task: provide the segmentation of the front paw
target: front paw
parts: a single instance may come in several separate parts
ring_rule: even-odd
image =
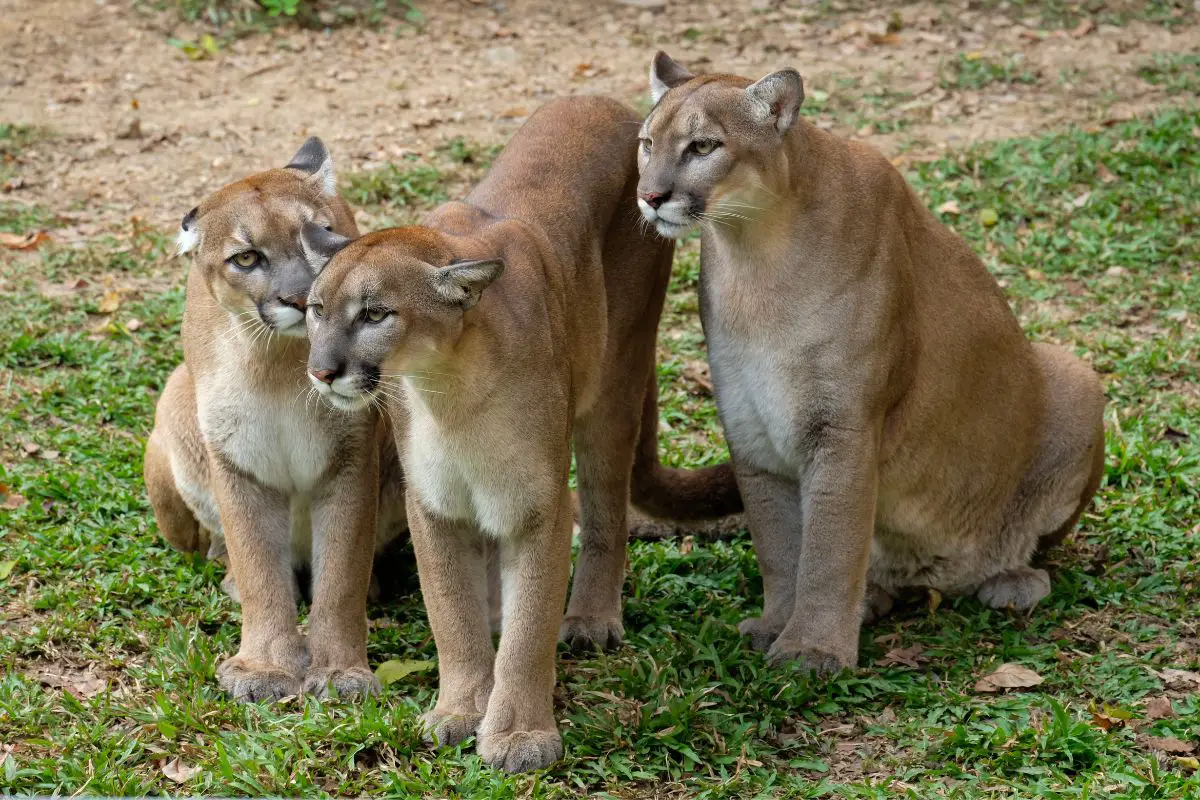
[[[513,730],[482,734],[476,748],[479,755],[490,766],[510,772],[524,772],[544,768],[561,759],[564,753],[561,736],[557,730]]]
[[[276,665],[247,658],[240,655],[236,655],[224,661],[218,668],[217,673],[219,685],[235,699],[244,702],[277,701],[286,697],[299,695],[302,690],[302,683],[298,675]]]
[[[435,710],[420,715],[423,739],[428,743],[443,747],[453,746],[476,734],[483,719],[483,713],[446,713]]]
[[[353,667],[342,669],[327,667],[309,669],[305,677],[303,688],[304,692],[320,698],[328,698],[335,692],[339,699],[348,699],[380,694],[381,686],[371,671],[365,667]]]
[[[599,616],[566,616],[560,627],[559,640],[565,643],[572,652],[590,652],[598,650],[613,650],[619,647],[623,640],[623,626],[619,617],[614,618]]]
[[[819,677],[829,676],[854,666],[854,659],[838,655],[823,649],[812,647],[807,647],[796,641],[784,636],[776,639],[767,652],[767,662],[774,667],[786,664],[797,670],[811,673]]]
[[[776,640],[782,628],[774,626],[761,617],[750,617],[743,620],[738,626],[738,630],[741,635],[749,638],[752,649],[762,652],[767,651]]]

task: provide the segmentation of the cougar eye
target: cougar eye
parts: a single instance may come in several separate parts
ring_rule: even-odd
[[[691,143],[690,147],[691,151],[700,156],[707,156],[722,145],[720,142],[713,140],[698,140]]]
[[[648,138],[640,138],[639,141],[642,151],[648,154],[650,152],[652,145],[652,140]]]
[[[364,313],[364,318],[371,323],[379,323],[388,316],[391,312],[382,308],[369,308]]]
[[[256,251],[251,250],[236,254],[229,260],[233,265],[240,269],[249,270],[258,266],[261,260],[261,255]]]
[[[324,318],[323,307],[320,303],[309,303],[308,308],[317,318]]]

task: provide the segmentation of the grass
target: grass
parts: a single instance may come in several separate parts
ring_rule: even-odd
[[[1183,53],[1157,54],[1138,68],[1138,75],[1149,83],[1164,86],[1170,94],[1190,93],[1194,95],[1200,91],[1200,55]]]
[[[1038,80],[1038,75],[1027,69],[1021,56],[1011,57],[1001,60],[985,57],[978,53],[959,53],[957,58],[948,62],[941,68],[938,83],[942,89],[973,90],[980,90],[993,84],[1011,85],[1018,84],[1035,84]]]
[[[971,242],[1004,284],[1028,333],[1084,352],[1104,375],[1110,399],[1107,479],[1078,536],[1051,557],[1055,591],[1029,618],[988,610],[969,598],[919,605],[863,631],[861,668],[824,681],[769,667],[740,641],[733,626],[761,603],[761,583],[749,541],[637,543],[631,548],[626,607],[627,645],[614,654],[560,661],[556,711],[566,740],[567,758],[544,774],[508,777],[484,768],[470,747],[433,753],[419,744],[413,718],[434,698],[435,672],[416,673],[388,687],[382,699],[355,704],[303,699],[275,707],[231,704],[215,686],[214,663],[237,646],[239,612],[218,590],[219,570],[160,544],[140,480],[140,459],[157,392],[177,358],[183,289],[164,234],[139,228],[83,249],[46,249],[0,262],[0,505],[0,554],[0,784],[14,793],[332,795],[389,794],[437,797],[717,797],[1200,798],[1193,762],[1150,748],[1146,735],[1200,742],[1200,700],[1162,669],[1198,666],[1196,537],[1200,427],[1200,274],[1200,111],[1180,108],[1106,129],[984,145],[912,168],[911,179],[931,208],[953,200],[960,211],[943,217]],[[720,460],[724,451],[712,404],[688,366],[704,357],[697,313],[698,252],[692,242],[681,249],[660,345],[665,450],[672,463],[692,465]],[[419,599],[411,595],[371,611],[370,661],[435,657]],[[1046,679],[1034,689],[999,695],[976,694],[974,681],[1004,662],[1018,662]],[[1149,720],[1145,702],[1167,696],[1175,716]],[[916,647],[916,666],[884,661],[890,649]],[[123,288],[116,312],[99,313],[104,292]],[[83,276],[85,288],[54,290]]]
[[[320,28],[359,23],[378,25],[389,17],[401,18],[412,24],[419,24],[425,18],[413,0],[136,0],[136,5],[159,11],[172,11],[184,20],[217,29],[238,32],[259,30],[281,24],[297,24],[305,27]]]

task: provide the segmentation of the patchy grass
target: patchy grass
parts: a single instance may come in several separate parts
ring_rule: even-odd
[[[695,547],[688,542],[635,543],[626,590],[627,645],[615,654],[560,661],[557,712],[566,739],[567,759],[544,774],[509,777],[483,767],[470,747],[433,753],[419,744],[413,718],[434,698],[435,673],[414,674],[389,687],[381,699],[358,704],[301,700],[274,707],[230,704],[214,684],[214,663],[237,645],[239,611],[220,593],[218,569],[160,544],[140,480],[140,459],[157,392],[177,359],[183,291],[164,236],[143,229],[84,250],[53,249],[0,261],[0,505],[0,559],[0,784],[17,793],[333,795],[388,794],[439,797],[724,797],[1179,798],[1200,796],[1187,754],[1158,751],[1146,736],[1177,738],[1185,748],[1200,741],[1200,683],[1162,670],[1198,666],[1194,610],[1200,598],[1195,542],[1200,473],[1199,358],[1200,112],[1180,109],[1103,130],[989,144],[914,168],[911,178],[931,207],[955,200],[960,213],[943,216],[986,257],[1033,338],[1060,341],[1086,355],[1104,375],[1110,398],[1107,480],[1080,533],[1052,558],[1054,593],[1028,618],[985,609],[970,598],[920,605],[864,631],[861,669],[823,681],[772,668],[740,641],[733,626],[761,603],[761,581],[747,537]],[[720,431],[699,374],[704,344],[696,316],[697,252],[693,242],[681,248],[660,346],[665,450],[675,464],[709,464],[725,456]],[[417,595],[372,610],[370,661],[435,656]],[[1018,662],[1046,679],[1034,689],[1002,695],[976,694],[973,683],[1002,662]],[[437,191],[381,178],[375,191],[381,202],[432,203]],[[100,314],[107,289],[121,297],[117,310]],[[1172,716],[1150,719],[1148,700],[1161,712],[1166,698]]]
[[[414,24],[420,24],[424,18],[415,0],[135,0],[135,5],[159,11],[172,11],[185,20],[218,29],[237,32],[260,30],[284,23],[316,28],[333,27],[349,24],[377,25],[388,18],[398,18]]]
[[[993,84],[1011,85],[1018,84],[1035,84],[1038,80],[1037,74],[1028,68],[1021,56],[1013,56],[1002,59],[989,58],[977,53],[960,53],[957,57],[942,66],[938,80],[939,86],[944,89],[963,90],[980,90]]]
[[[1170,94],[1188,93],[1194,95],[1200,92],[1200,55],[1183,53],[1157,54],[1138,69],[1138,75],[1149,83],[1164,86]]]

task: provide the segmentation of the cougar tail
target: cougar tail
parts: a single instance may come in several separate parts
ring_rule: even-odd
[[[631,501],[635,509],[655,518],[678,521],[714,520],[742,512],[743,505],[731,463],[727,462],[715,466],[693,469],[681,469],[666,467],[659,462],[657,448],[658,415],[656,375],[652,369],[645,394],[639,435],[632,474]]]

